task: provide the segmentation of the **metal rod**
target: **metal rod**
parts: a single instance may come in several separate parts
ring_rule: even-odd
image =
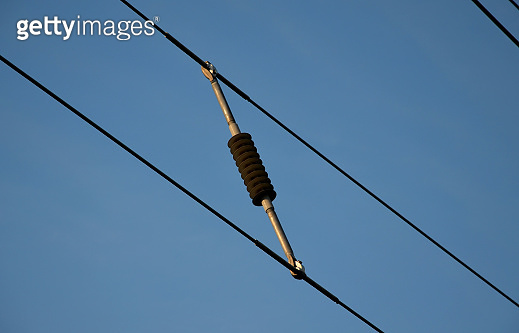
[[[211,71],[207,70],[206,68],[202,67],[202,71],[205,76],[210,80],[212,88],[215,94],[219,104],[222,110],[228,125],[230,131],[232,136],[241,133],[241,132],[233,116],[229,106],[222,91],[215,74],[216,70],[212,64],[209,64]]]
[[[232,136],[241,133],[240,129],[235,121],[227,102],[219,84],[217,80],[214,80],[211,84],[214,92],[221,107],[230,130]]]
[[[270,197],[266,196],[262,201],[262,205],[264,209],[267,214],[272,225],[284,251],[290,264],[295,265],[295,260],[296,260],[289,242],[283,229],[279,221],[278,217],[276,213]]]

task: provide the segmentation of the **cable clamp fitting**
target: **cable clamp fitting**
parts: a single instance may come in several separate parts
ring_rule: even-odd
[[[298,272],[290,271],[291,275],[296,279],[301,280],[306,275],[304,266],[303,266],[301,261],[296,259],[292,265]]]
[[[216,80],[216,77],[218,73],[214,65],[212,64],[208,61],[204,62],[208,65],[208,68],[202,67],[202,71],[205,77],[209,79],[212,82]]]

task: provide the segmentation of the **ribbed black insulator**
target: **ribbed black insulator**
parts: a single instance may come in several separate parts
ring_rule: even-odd
[[[245,185],[254,205],[261,206],[261,201],[265,196],[269,196],[272,201],[276,198],[276,193],[261,160],[250,134],[246,133],[241,133],[236,135],[235,135],[229,140],[228,145],[232,154]]]

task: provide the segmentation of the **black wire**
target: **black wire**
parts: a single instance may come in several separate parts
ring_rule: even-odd
[[[294,273],[300,274],[302,273],[294,269],[294,267],[265,245],[251,236],[217,211],[162,171],[151,163],[101,127],[37,81],[5,58],[0,54],[0,60],[6,64],[25,78],[61,104],[116,144],[122,148],[148,167],[167,181],[179,189],[203,207],[254,244],[269,256],[288,269],[294,271]],[[341,301],[334,295],[305,274],[302,279],[324,295],[351,313],[373,329],[378,332],[384,332],[377,327],[365,318]]]
[[[515,8],[519,10],[519,5],[513,0],[509,0],[514,6]]]
[[[509,38],[518,48],[519,46],[519,42],[493,15],[477,0],[472,0],[472,1],[491,21]],[[517,7],[517,5],[514,1],[510,0],[513,4]]]
[[[369,195],[385,207],[420,234],[469,271],[489,286],[516,306],[519,307],[519,304],[493,284],[444,247],[392,207],[336,164],[306,141],[275,117],[259,105],[240,89],[227,79],[221,74],[217,72],[217,78],[221,80],[228,87],[251,104],[304,145],[316,154],[335,169],[351,181]],[[153,26],[169,40],[204,68],[209,69],[209,66],[200,58],[176,39],[156,25]],[[147,21],[149,20],[146,16],[130,4],[125,0],[120,0],[143,19]]]

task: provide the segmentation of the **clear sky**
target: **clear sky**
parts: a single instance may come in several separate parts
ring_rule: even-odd
[[[149,17],[159,16],[161,26],[207,61],[269,111],[514,299],[519,301],[519,129],[519,49],[468,0],[408,1],[131,1]],[[2,63],[0,64],[0,329],[2,333],[141,332],[372,332],[368,326],[290,274],[227,226]],[[23,41],[17,39],[17,21],[58,17],[62,20],[137,20],[137,16],[119,1],[19,1],[3,1],[0,12],[0,53],[173,177],[232,221],[282,255],[281,248],[263,210],[252,205],[226,145],[230,135],[212,90],[200,67],[159,34],[120,41],[114,36],[31,36]],[[385,332],[519,332],[519,309],[460,266],[224,86],[224,92],[242,130],[251,133],[279,197],[273,202],[298,259],[302,260],[309,275]],[[518,37],[519,13],[507,0],[484,0],[484,4]]]

